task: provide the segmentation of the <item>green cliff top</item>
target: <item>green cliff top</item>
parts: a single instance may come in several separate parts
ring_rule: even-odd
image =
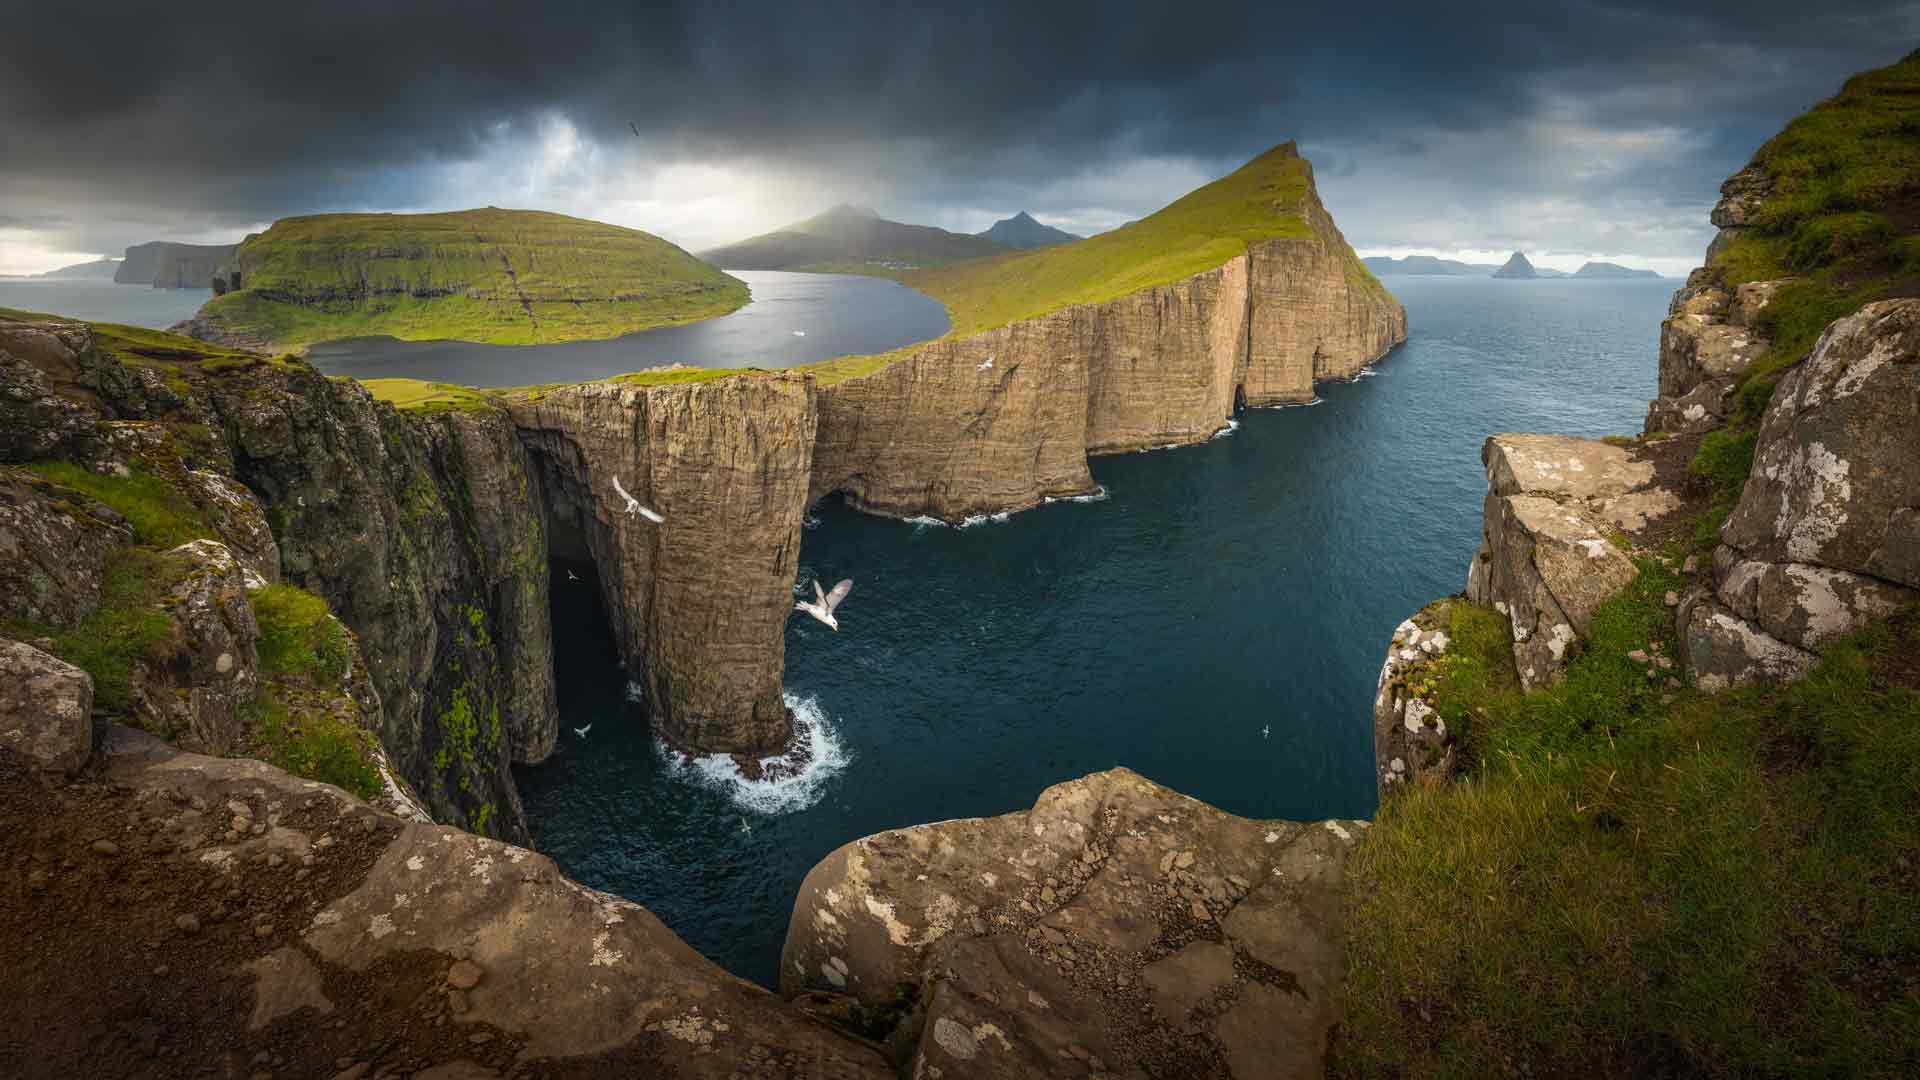
[[[640,231],[546,212],[488,209],[433,214],[332,214],[283,219],[243,244],[235,256],[244,289],[211,299],[196,318],[211,332],[288,348],[345,337],[383,335],[410,340],[453,339],[509,344],[609,338],[638,330],[708,318],[736,309],[750,298],[744,284],[659,238]]]
[[[1804,358],[1828,323],[1871,301],[1920,291],[1920,63],[1918,52],[1896,64],[1853,77],[1838,94],[1799,117],[1760,148],[1749,167],[1729,185],[1756,177],[1761,191],[1746,228],[1734,234],[1712,257],[1711,265],[1728,285],[1790,277],[1801,279],[1781,290],[1760,318],[1774,348],[1744,375],[1740,401],[1747,412],[1759,412],[1781,371]]]
[[[1229,175],[1193,191],[1151,215],[1111,231],[1076,242],[902,275],[901,280],[947,304],[955,335],[971,334],[1074,305],[1103,302],[1212,269],[1245,252],[1250,244],[1277,237],[1305,237],[1312,231],[1302,212],[1313,185],[1310,165],[1289,142],[1267,151]]]

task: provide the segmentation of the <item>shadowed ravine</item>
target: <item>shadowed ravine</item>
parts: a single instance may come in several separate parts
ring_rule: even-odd
[[[1460,589],[1459,555],[1477,541],[1484,484],[1477,447],[1490,431],[1538,429],[1593,434],[1631,428],[1646,407],[1646,365],[1670,283],[1537,283],[1396,279],[1418,336],[1377,365],[1378,376],[1322,387],[1320,407],[1243,411],[1237,432],[1201,446],[1092,460],[1107,500],[1057,503],[964,530],[870,518],[828,500],[803,535],[799,580],[856,578],[838,635],[802,616],[787,624],[785,687],[803,720],[823,723],[822,763],[784,786],[744,786],[720,762],[670,763],[658,750],[613,658],[591,583],[554,582],[555,649],[563,722],[560,749],[547,764],[517,771],[535,838],[572,875],[645,904],[698,949],[740,974],[770,984],[797,882],[820,857],[847,839],[900,825],[1021,808],[1046,784],[1120,764],[1236,814],[1297,819],[1370,815],[1374,805],[1368,713],[1381,645],[1397,621],[1426,598]],[[569,729],[595,723],[585,741]]]

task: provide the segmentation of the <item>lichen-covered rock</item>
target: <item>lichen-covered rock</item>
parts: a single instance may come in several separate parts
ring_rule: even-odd
[[[88,496],[47,482],[25,471],[0,466],[0,616],[55,626],[73,626],[99,605],[107,557],[114,548],[132,539],[132,531],[121,516]]]
[[[51,390],[45,369],[70,370],[77,366],[79,353],[90,343],[90,335],[72,328],[69,323],[0,322],[0,462],[20,462],[45,457],[67,442],[81,438],[91,431],[96,416],[90,409]]]
[[[225,893],[236,876],[274,855],[308,861],[325,872],[349,837],[372,837],[379,853],[357,883],[322,905],[302,906],[295,957],[270,949],[235,973],[251,991],[253,1016],[265,1018],[302,1004],[322,1009],[329,981],[430,957],[446,966],[447,984],[460,990],[463,1008],[446,1013],[446,1022],[505,1031],[525,1041],[521,1053],[536,1074],[566,1070],[565,1059],[612,1053],[616,1059],[582,1063],[586,1075],[655,1075],[653,1068],[618,1062],[658,1063],[677,1077],[722,1078],[777,1068],[785,1075],[853,1080],[882,1080],[894,1075],[874,1049],[817,1023],[762,989],[735,979],[690,949],[641,907],[576,884],[538,853],[450,828],[407,822],[369,808],[338,789],[293,777],[261,762],[177,752],[119,729],[112,743],[108,777],[135,801],[141,822],[183,866],[205,874],[207,895]],[[228,831],[236,806],[254,828]]]
[[[89,674],[28,644],[0,638],[0,747],[19,753],[44,770],[73,774],[85,765],[94,747],[95,733],[91,716],[93,687]]]
[[[1760,327],[1760,315],[1788,279],[1744,283],[1730,291],[1721,285],[1714,271],[1702,267],[1674,297],[1669,318],[1662,324],[1659,354],[1659,396],[1651,402],[1643,431],[1673,434],[1702,432],[1718,426],[1730,415],[1733,389],[1739,376],[1771,347]]]
[[[1781,641],[1717,604],[1710,596],[1693,596],[1681,604],[1678,613],[1681,653],[1690,679],[1697,688],[1711,692],[1760,680],[1789,680],[1803,675],[1818,658],[1812,653]]]
[[[185,572],[159,604],[174,626],[165,656],[147,656],[136,663],[136,708],[141,726],[189,748],[225,754],[247,745],[243,708],[252,701],[259,687],[257,640],[260,633],[247,597],[250,573],[224,544],[208,538],[187,543],[168,552],[169,559],[185,563]]]
[[[1740,559],[1732,549],[1724,546],[1716,551],[1717,597],[1726,608],[1776,638],[1806,650],[1816,650],[1876,619],[1887,617],[1920,597],[1920,592],[1869,577],[1821,566]]]
[[[1830,325],[1807,360],[1780,382],[1762,423],[1749,480],[1721,537],[1745,558],[1777,563],[1807,563],[1869,576],[1907,587],[1920,587],[1920,454],[1915,449],[1920,423],[1920,300],[1876,302]]]
[[[1563,671],[1574,642],[1589,632],[1594,611],[1638,575],[1631,556],[1614,541],[1623,531],[1638,529],[1679,507],[1679,498],[1656,482],[1655,468],[1634,449],[1594,440],[1544,435],[1495,435],[1482,447],[1489,487],[1483,514],[1483,542],[1469,575],[1469,599],[1491,605],[1510,619],[1516,665],[1523,687],[1532,688],[1554,680]]]
[[[195,469],[185,473],[184,486],[206,517],[207,521],[239,562],[266,584],[278,582],[280,574],[280,554],[263,506],[254,493],[230,477],[204,469]]]
[[[1373,710],[1377,786],[1383,794],[1403,784],[1428,779],[1445,779],[1453,769],[1454,745],[1444,721],[1433,708],[1431,678],[1435,664],[1445,657],[1451,644],[1448,632],[1452,600],[1442,600],[1429,604],[1397,627],[1390,641],[1377,686]]]
[[[793,733],[781,686],[786,620],[790,616],[817,419],[812,380],[784,374],[648,387],[614,384],[571,385],[513,405],[514,423],[540,465],[555,517],[598,569],[614,636],[629,669],[643,681],[657,731],[685,750],[749,754],[778,751]],[[621,490],[666,519],[659,524],[628,510]]]
[[[782,991],[886,1032],[908,1075],[962,1077],[1225,1074],[1225,1062],[1237,1062],[1235,1076],[1318,1075],[1342,978],[1340,885],[1346,856],[1366,826],[1358,822],[1293,823],[1239,819],[1118,769],[1050,787],[1029,812],[897,829],[848,844],[821,861],[803,882],[782,955]]]

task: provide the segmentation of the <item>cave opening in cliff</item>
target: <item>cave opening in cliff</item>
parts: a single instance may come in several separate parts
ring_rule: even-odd
[[[601,575],[580,527],[558,514],[549,520],[549,597],[554,675],[557,702],[562,718],[576,714],[577,697],[588,688],[604,682],[622,663],[604,600]]]

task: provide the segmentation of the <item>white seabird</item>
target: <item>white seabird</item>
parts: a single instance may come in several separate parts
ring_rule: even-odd
[[[1262,733],[1263,739],[1270,737],[1270,724],[1262,727]]]
[[[573,729],[578,737],[584,739],[587,735],[593,725],[591,722],[587,726],[579,727]]]
[[[567,580],[572,581],[579,581],[580,579],[576,573],[570,569],[566,570]]]
[[[626,491],[622,485],[617,475],[612,478],[613,487],[625,502],[625,512],[631,515],[636,513],[650,521],[657,524],[664,523],[664,516],[643,505]]]
[[[853,584],[852,579],[845,579],[837,583],[830,592],[823,593],[818,578],[813,583],[817,602],[800,602],[795,605],[795,610],[803,611],[837,631],[838,626],[834,611],[850,592]]]
[[[984,361],[977,366],[977,370],[984,371],[994,368],[994,357],[990,354]]]
[[[803,330],[792,330],[792,336],[799,337],[805,337],[807,333]]]

